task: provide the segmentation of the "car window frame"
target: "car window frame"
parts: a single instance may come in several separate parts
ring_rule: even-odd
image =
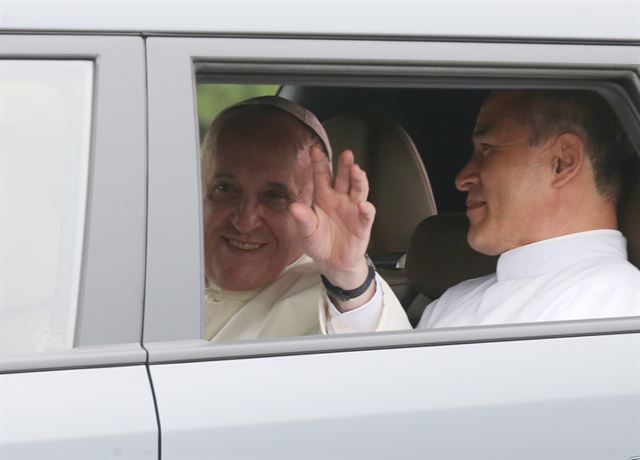
[[[428,331],[358,334],[327,337],[298,337],[212,344],[203,339],[203,273],[201,197],[195,93],[196,81],[246,83],[373,85],[456,88],[484,88],[535,87],[596,89],[609,99],[627,127],[640,127],[640,56],[636,45],[555,44],[551,43],[474,43],[437,41],[324,40],[309,38],[250,38],[166,37],[157,35],[147,39],[148,76],[149,80],[149,235],[144,345],[149,350],[149,363],[262,356],[460,343],[488,340],[494,341],[597,334],[638,332],[640,317],[446,329]],[[169,173],[181,180],[169,190],[161,189]],[[640,147],[640,139],[635,135],[634,144]]]
[[[0,357],[0,372],[5,373],[51,369],[140,364],[146,362],[146,354],[141,345],[143,310],[146,228],[146,104],[144,42],[141,36],[129,36],[42,34],[35,35],[3,33],[0,37],[0,58],[36,60],[90,60],[94,65],[92,118],[82,262],[73,349],[60,351],[4,354]]]

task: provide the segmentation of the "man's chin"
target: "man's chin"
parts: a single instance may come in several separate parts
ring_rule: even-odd
[[[467,235],[467,241],[470,247],[477,252],[490,256],[494,256],[498,255],[502,252],[498,246],[487,239],[478,234],[479,233],[471,227]]]
[[[273,282],[278,276],[268,276],[265,274],[264,276],[256,277],[256,271],[243,270],[242,272],[230,273],[227,271],[222,271],[223,275],[221,276],[208,276],[208,278],[219,288],[230,291],[249,291],[263,288]]]

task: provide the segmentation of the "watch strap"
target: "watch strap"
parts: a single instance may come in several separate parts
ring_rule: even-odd
[[[342,301],[346,301],[358,297],[364,293],[370,286],[375,277],[375,266],[369,257],[365,255],[368,267],[368,273],[366,278],[362,285],[354,289],[347,290],[334,285],[323,275],[321,275],[322,282],[329,296]]]

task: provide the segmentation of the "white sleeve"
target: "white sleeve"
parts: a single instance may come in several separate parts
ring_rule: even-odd
[[[438,310],[438,306],[440,299],[437,299],[429,302],[429,299],[425,297],[424,300],[426,301],[421,318],[415,329],[423,329],[432,328],[434,323],[434,312]]]
[[[361,306],[342,314],[335,306],[325,291],[324,292],[325,299],[328,314],[326,327],[329,334],[354,332],[369,332],[377,329],[383,306],[383,300],[382,291],[379,280],[379,276],[376,272],[375,281],[375,292],[372,298],[366,303]]]

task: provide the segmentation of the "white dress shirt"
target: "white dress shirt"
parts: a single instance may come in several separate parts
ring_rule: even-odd
[[[594,230],[567,235],[538,242],[513,249],[502,254],[499,258],[495,274],[465,281],[447,290],[442,296],[427,307],[418,326],[420,328],[443,327],[585,319],[590,318],[619,317],[640,315],[640,271],[627,261],[626,240],[618,230]]]

